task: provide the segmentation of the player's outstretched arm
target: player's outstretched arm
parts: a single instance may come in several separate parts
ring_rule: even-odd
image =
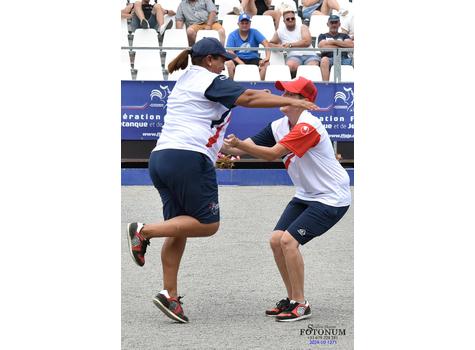
[[[238,97],[234,103],[234,105],[239,106],[250,108],[274,108],[279,107],[290,106],[304,109],[313,111],[320,109],[315,104],[303,99],[291,99],[275,95],[262,90],[247,89]]]
[[[280,158],[287,154],[292,152],[284,146],[278,143],[272,147],[259,146],[254,144],[254,142],[245,142],[250,139],[247,139],[244,141],[239,140],[234,134],[230,134],[227,139],[224,139],[224,144],[229,147],[239,149],[245,152],[254,156],[271,162],[278,158]]]

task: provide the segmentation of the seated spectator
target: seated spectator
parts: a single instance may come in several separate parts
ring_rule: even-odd
[[[241,8],[234,8],[234,13],[237,14],[247,13],[251,18],[255,15],[267,15],[271,16],[274,20],[275,24],[275,28],[278,29],[280,21],[281,12],[276,10],[270,10],[271,5],[272,1],[270,0],[241,0]]]
[[[238,55],[234,60],[225,61],[225,63],[228,68],[229,77],[233,79],[236,65],[243,64],[253,64],[259,66],[261,80],[265,80],[265,73],[269,63],[271,51],[266,51],[266,58],[261,59],[258,51],[245,50],[246,48],[253,47],[259,47],[259,43],[266,47],[270,47],[268,42],[262,34],[256,29],[250,28],[251,22],[251,17],[245,13],[239,16],[238,24],[239,28],[229,34],[226,47],[239,47],[244,49],[235,51],[229,50],[227,51]]]
[[[283,13],[284,23],[285,25],[277,30],[269,43],[271,47],[294,48],[313,48],[312,43],[312,38],[308,27],[304,25],[296,23],[296,13],[292,10],[285,10]],[[320,65],[321,58],[312,51],[305,51],[292,50],[287,51],[286,64],[290,69],[292,78],[295,78],[298,66],[301,65]]]
[[[167,10],[162,8],[162,6],[156,3],[155,5],[150,4],[150,0],[143,0],[141,1],[136,1],[133,7],[136,15],[132,17],[131,28],[132,32],[135,32],[136,29],[140,27],[146,29],[153,28],[158,31],[159,31],[162,36],[166,29],[170,29],[173,24],[171,18],[168,18],[167,23],[165,23],[164,15],[167,14],[173,17],[176,13],[172,10]]]
[[[329,33],[320,34],[317,40],[319,48],[354,48],[354,43],[348,34],[338,32],[340,25],[340,18],[335,15],[331,15],[328,20],[327,25],[329,28]],[[321,67],[322,77],[323,81],[329,81],[330,67],[334,64],[333,57],[333,51],[322,51],[322,55],[320,67]],[[341,52],[341,65],[352,65],[354,68],[354,58],[348,57],[348,52]]]
[[[217,30],[219,34],[220,40],[224,47],[226,38],[224,29],[217,20],[217,8],[211,0],[183,0],[178,7],[176,17],[176,28],[179,29],[183,28],[184,23],[187,27],[186,31],[188,36],[188,41],[190,46],[194,45],[196,39],[196,35],[199,30]]]
[[[330,15],[333,9],[337,11],[339,16],[345,16],[349,11],[340,6],[337,0],[302,0],[302,15],[303,19],[307,19],[310,20],[311,15]]]

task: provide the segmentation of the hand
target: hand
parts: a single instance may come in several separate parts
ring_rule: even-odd
[[[224,139],[224,145],[228,147],[236,147],[239,141],[240,141],[234,134],[230,134],[227,139]]]
[[[265,63],[269,61],[269,58],[265,57],[267,58],[262,59],[259,63],[259,67],[263,68],[261,67],[263,67]]]
[[[319,107],[313,103],[309,101],[300,99],[291,99],[292,102],[291,106],[293,107],[302,108],[306,110],[314,111],[319,110]]]
[[[205,30],[210,30],[211,29],[211,25],[207,24],[205,28]]]

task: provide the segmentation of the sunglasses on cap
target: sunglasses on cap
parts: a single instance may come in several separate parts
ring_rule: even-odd
[[[289,22],[292,21],[296,20],[295,19],[295,17],[291,17],[284,19]]]

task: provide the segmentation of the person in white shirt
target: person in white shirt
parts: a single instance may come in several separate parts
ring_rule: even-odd
[[[275,261],[287,290],[288,297],[277,303],[277,307],[266,311],[266,316],[275,316],[277,321],[291,322],[306,318],[311,315],[310,307],[304,295],[304,262],[298,246],[303,245],[326,232],[342,218],[351,204],[350,177],[337,160],[328,134],[320,119],[299,107],[288,106],[280,109],[286,116],[271,123],[259,133],[243,141],[231,134],[224,142],[224,151],[236,155],[249,154],[270,161],[282,157],[290,177],[296,187],[295,197],[288,204],[275,228],[270,240],[270,244],[273,251]],[[315,85],[303,76],[288,82],[277,81],[274,87],[284,92],[283,97],[295,100],[307,100],[315,103],[317,92]]]
[[[293,48],[297,48],[297,50],[291,50],[287,51],[286,64],[290,69],[292,79],[296,76],[297,69],[299,65],[320,65],[321,58],[312,51],[299,51],[298,48],[313,48],[312,43],[312,38],[309,30],[307,26],[301,24],[297,24],[295,11],[291,10],[287,10],[283,12],[283,20],[285,25],[280,27],[275,33],[273,37],[269,42],[269,47]]]
[[[220,213],[215,165],[218,153],[221,148],[226,130],[231,118],[231,110],[235,105],[251,108],[271,108],[289,106],[310,110],[319,109],[314,103],[303,100],[293,100],[270,94],[270,90],[260,90],[246,89],[228,77],[221,74],[225,67],[225,61],[237,58],[235,54],[227,52],[222,44],[215,38],[206,37],[194,44],[191,50],[184,50],[168,66],[169,72],[187,68],[189,56],[191,54],[192,66],[177,81],[167,101],[167,113],[161,135],[149,158],[149,174],[161,197],[165,221],[151,224],[129,223],[126,230],[130,253],[135,263],[142,267],[145,263],[144,257],[151,238],[166,237],[161,253],[163,272],[164,289],[152,300],[169,318],[187,324],[188,318],[183,312],[177,290],[177,277],[180,263],[188,237],[206,237],[215,234],[219,227]]]

